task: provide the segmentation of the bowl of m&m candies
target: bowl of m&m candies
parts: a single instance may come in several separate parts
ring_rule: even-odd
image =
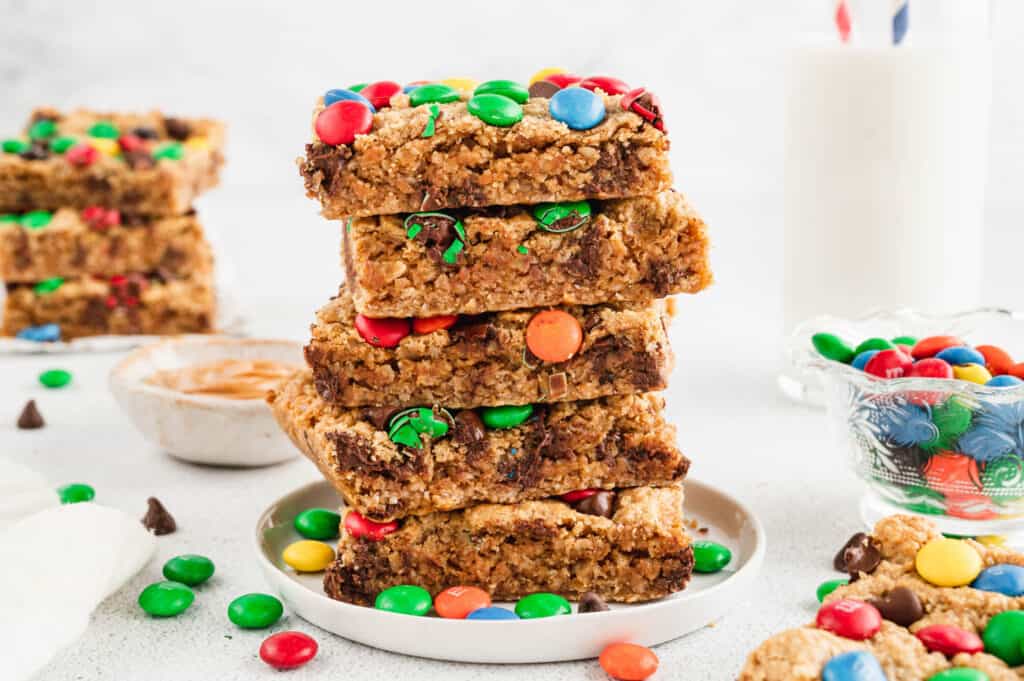
[[[804,337],[803,366],[820,374],[824,400],[840,450],[869,488],[860,506],[867,523],[897,511],[931,516],[944,532],[969,536],[1024,534],[1024,321],[1004,310],[982,310],[953,317],[927,317],[909,312],[881,313],[856,321],[826,319],[832,328],[822,325]]]

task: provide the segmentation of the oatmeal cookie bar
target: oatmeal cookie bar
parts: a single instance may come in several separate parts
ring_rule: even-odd
[[[997,545],[986,545],[970,539],[945,539],[933,524],[919,517],[893,516],[880,521],[870,535],[856,534],[836,556],[836,565],[851,571],[851,583],[834,589],[824,600],[824,607],[854,613],[866,603],[879,613],[858,613],[883,619],[876,632],[860,640],[850,637],[833,613],[825,620],[820,612],[816,623],[774,635],[751,653],[739,678],[743,681],[808,681],[820,679],[825,666],[850,664],[855,659],[861,667],[879,665],[888,681],[924,681],[950,668],[971,668],[983,672],[984,676],[958,677],[996,681],[1017,681],[1024,676],[1024,626],[1018,613],[1024,606],[1024,556]]]
[[[357,311],[370,316],[428,316],[452,313],[471,314],[537,306],[606,303],[641,305],[670,294],[699,292],[711,283],[706,226],[681,194],[669,191],[650,197],[603,201],[586,201],[518,207],[498,207],[352,219],[344,230],[343,257],[350,289]]]
[[[377,110],[368,133],[356,136],[352,144],[326,144],[315,134],[298,163],[308,196],[320,200],[323,215],[331,219],[466,207],[527,204],[650,195],[670,189],[672,179],[669,167],[667,134],[633,111],[622,108],[620,96],[602,96],[606,112],[602,121],[590,129],[575,130],[551,116],[548,99],[535,97],[522,104],[522,119],[506,128],[488,123],[469,112],[465,101],[411,105],[409,94],[398,94],[390,99],[390,107]],[[315,108],[314,121],[325,107],[322,97]]]
[[[682,479],[690,463],[675,446],[675,429],[663,419],[664,399],[657,394],[608,397],[586,402],[536,405],[522,423],[508,428],[489,428],[477,410],[362,408],[343,408],[324,402],[315,391],[309,371],[299,372],[268,398],[277,420],[289,437],[343,496],[347,505],[373,521],[384,522],[406,516],[453,510],[481,502],[510,503],[553,496],[583,489],[665,485]]]
[[[684,527],[682,486],[678,485],[658,488],[644,487],[615,492],[609,517],[583,512],[560,500],[528,501],[513,505],[483,504],[468,509],[408,518],[393,532],[376,541],[369,537],[354,537],[345,529],[336,558],[325,574],[324,588],[331,598],[370,606],[380,591],[399,584],[417,584],[434,595],[453,585],[480,586],[496,600],[514,600],[534,592],[553,592],[575,600],[589,590],[610,601],[631,602],[654,600],[684,589],[693,568],[693,551]]]
[[[82,109],[66,113],[50,108],[40,108],[34,112],[23,136],[4,139],[0,156],[0,213],[23,212],[33,210],[54,210],[64,207],[80,209],[95,205],[116,208],[126,213],[149,215],[175,215],[185,213],[199,194],[218,183],[219,169],[223,162],[223,125],[215,120],[167,117],[157,112],[142,114],[102,113]]]
[[[209,268],[209,248],[198,220],[192,211],[184,215],[159,218],[144,218],[122,214],[118,211],[97,206],[81,211],[64,208],[54,211],[32,211],[21,215],[15,214],[0,215],[0,280],[17,283],[34,282],[55,277],[73,277],[114,272],[163,272],[178,278]]]
[[[366,332],[365,318],[357,317],[350,295],[344,285],[338,296],[319,311],[304,355],[313,372],[316,389],[325,400],[346,406],[415,407],[425,405],[442,405],[451,408],[584,400],[614,394],[626,394],[664,389],[673,361],[666,331],[667,306],[661,300],[639,309],[599,306],[558,308],[576,320],[582,337],[578,350],[565,362],[545,362],[532,355],[526,345],[526,329],[538,310],[522,310],[458,317],[450,328],[438,328],[427,333],[409,333],[418,326],[400,318],[388,320],[390,328],[400,330],[387,340],[393,347],[379,347],[379,339]]]
[[[211,273],[207,271],[182,279],[166,279],[156,273],[119,275],[108,278],[86,277],[64,280],[58,278],[32,284],[8,284],[0,335],[12,336],[28,328],[46,324],[59,324],[62,340],[105,334],[128,335],[171,335],[185,333],[209,333],[214,331],[216,305]]]

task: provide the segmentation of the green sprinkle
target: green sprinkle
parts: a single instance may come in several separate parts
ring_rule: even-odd
[[[350,86],[348,89],[353,92],[359,92],[365,88],[369,83],[363,82],[365,83],[361,83],[354,85]]]
[[[459,254],[465,247],[465,243],[457,238],[444,252],[442,255],[442,259],[445,263],[455,265]]]
[[[54,277],[38,282],[33,288],[34,292],[39,295],[47,294],[57,290],[64,284],[64,279],[60,277]]]
[[[521,254],[528,254],[528,248],[523,245],[519,245],[516,250]]]
[[[2,142],[2,149],[5,153],[14,154],[20,154],[28,150],[29,144],[23,140],[17,139],[7,139]]]
[[[43,119],[34,123],[29,130],[29,137],[33,140],[40,140],[52,137],[57,133],[57,125],[53,120]]]
[[[183,146],[177,142],[171,142],[159,147],[152,155],[155,160],[165,159],[174,160],[179,160],[183,158],[184,152]]]
[[[90,501],[95,498],[95,490],[91,486],[81,483],[73,483],[60,487],[57,491],[62,504],[70,504]]]
[[[40,383],[47,388],[61,388],[69,384],[72,379],[71,373],[62,369],[51,369],[41,373],[38,378]]]
[[[435,103],[431,103],[429,108],[430,114],[428,121],[420,138],[430,138],[435,134],[436,128],[436,120],[440,112],[439,105]]]
[[[66,136],[56,137],[50,141],[49,146],[51,151],[57,154],[63,154],[75,144],[76,140],[74,137]]]
[[[20,219],[20,224],[25,227],[31,229],[40,229],[47,226],[52,221],[52,212],[41,210],[36,210],[23,214]]]
[[[88,130],[88,135],[96,138],[117,139],[119,135],[118,128],[112,123],[108,121],[100,121],[91,126]]]

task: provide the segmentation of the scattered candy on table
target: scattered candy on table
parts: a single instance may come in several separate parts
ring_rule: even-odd
[[[324,571],[334,559],[334,550],[326,544],[318,541],[310,540],[301,540],[292,543],[283,550],[282,558],[284,562],[298,572],[305,572],[310,573]]]
[[[375,601],[375,608],[391,612],[408,615],[421,616],[426,615],[432,607],[432,600],[429,592],[421,587],[413,585],[398,585],[380,592]]]
[[[269,627],[278,621],[283,613],[283,605],[280,600],[271,595],[262,593],[249,593],[234,599],[229,605],[227,611],[229,620],[237,626],[244,629],[261,629]]]
[[[522,619],[531,619],[549,617],[571,613],[571,607],[568,601],[559,595],[548,593],[534,593],[519,599],[515,606],[515,614]]]
[[[35,400],[29,400],[23,408],[16,422],[17,428],[23,430],[33,430],[45,427],[45,422],[36,404]]]
[[[42,372],[38,377],[39,382],[44,386],[48,388],[61,388],[66,386],[72,381],[72,376],[70,372],[62,369],[53,369]]]
[[[194,593],[189,587],[177,582],[164,581],[151,584],[142,591],[138,598],[138,605],[148,614],[155,617],[171,617],[179,615],[190,607],[194,600]]]
[[[155,535],[160,536],[166,535],[175,532],[177,528],[177,524],[174,518],[159,500],[154,497],[147,498],[147,510],[141,521],[144,527]]]
[[[469,586],[454,586],[446,589],[438,594],[434,601],[434,609],[440,617],[451,619],[464,619],[471,613],[480,609],[491,607],[491,596],[485,591],[477,587]]]
[[[644,646],[628,643],[614,643],[605,647],[599,655],[599,664],[606,673],[614,679],[621,681],[643,681],[653,675],[658,669],[659,661],[654,652]]]
[[[341,515],[328,509],[320,508],[309,508],[297,514],[293,522],[296,531],[306,539],[315,540],[329,540],[337,538],[340,532]]]
[[[95,497],[95,490],[89,485],[82,483],[73,483],[57,488],[58,495],[62,504],[71,504],[92,501]]]
[[[285,631],[274,634],[263,641],[259,649],[260,658],[269,665],[279,670],[295,669],[304,665],[314,658],[318,650],[318,645],[313,638],[303,633],[295,631]]]
[[[839,587],[849,583],[849,578],[841,578],[824,581],[816,588],[816,596],[819,603],[823,602],[825,597],[826,597]]]
[[[693,542],[694,562],[694,571],[700,573],[714,573],[720,571],[731,561],[732,555],[731,551],[723,545],[712,541],[701,540]]]
[[[169,560],[163,565],[162,573],[167,580],[184,584],[188,586],[196,586],[206,581],[212,577],[215,571],[215,565],[209,558],[195,554],[183,554]]]

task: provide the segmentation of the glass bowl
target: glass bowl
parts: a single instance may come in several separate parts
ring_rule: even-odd
[[[990,387],[960,380],[925,378],[882,379],[819,355],[810,341],[815,332],[831,332],[855,344],[872,337],[955,335],[969,344],[995,344],[1024,359],[1024,322],[1013,312],[999,309],[980,309],[949,316],[928,316],[908,310],[880,311],[855,320],[821,317],[800,325],[791,337],[787,348],[792,366],[802,374],[819,378],[820,391],[839,450],[867,486],[860,513],[868,525],[891,513],[927,514],[947,534],[976,536],[987,535],[1024,536],[1024,386]]]

